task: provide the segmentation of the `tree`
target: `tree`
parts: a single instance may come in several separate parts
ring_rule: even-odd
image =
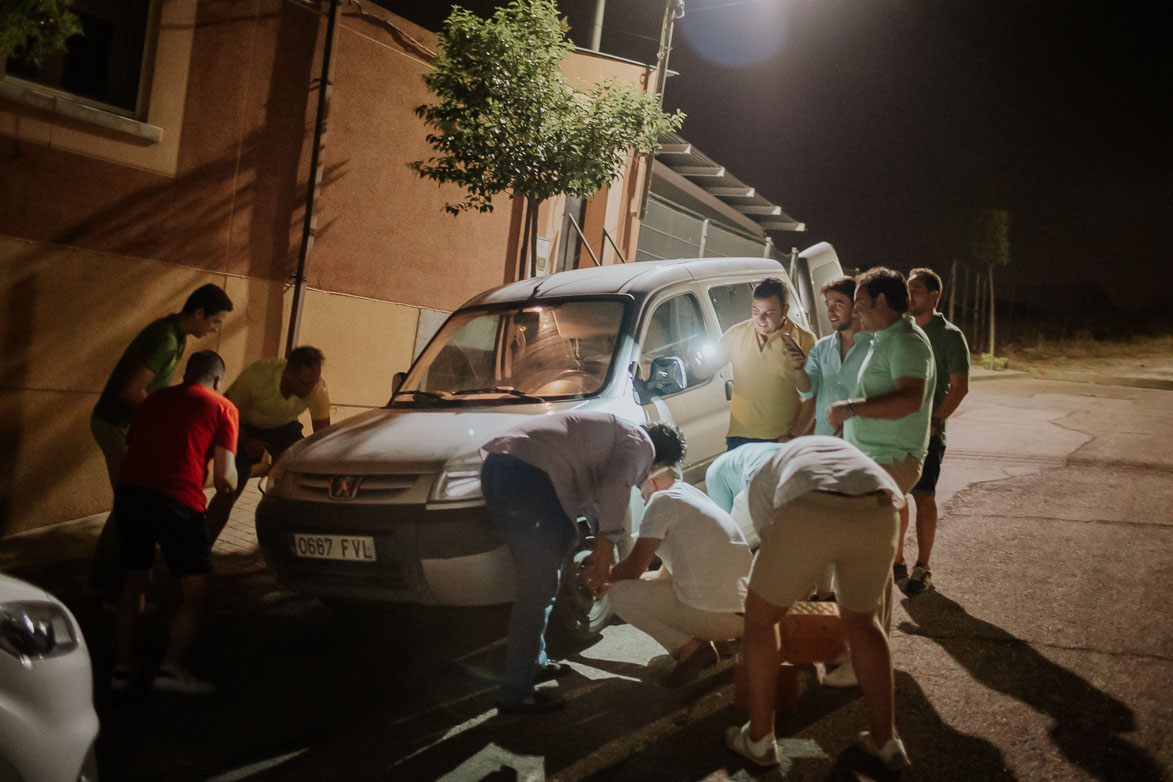
[[[543,200],[560,195],[588,198],[619,176],[630,152],[649,153],[659,149],[659,135],[679,128],[685,115],[663,113],[657,97],[611,78],[600,82],[590,91],[567,84],[560,72],[561,62],[572,54],[573,46],[566,38],[567,27],[551,0],[515,0],[485,20],[459,7],[448,17],[439,36],[441,53],[434,62],[435,70],[422,77],[437,101],[419,106],[414,111],[435,131],[426,136],[436,155],[408,165],[422,177],[463,187],[465,198],[444,208],[455,216],[467,210],[490,212],[494,195],[504,192],[526,199],[522,255],[532,276],[536,263],[537,209]]]
[[[27,61],[39,66],[44,57],[66,48],[67,39],[83,32],[78,17],[69,10],[72,0],[0,0],[0,63],[7,59]]]
[[[1010,260],[1009,237],[1009,216],[1007,210],[992,208],[980,210],[974,222],[972,232],[972,250],[975,260],[986,268],[988,283],[988,298],[989,354],[988,368],[994,368],[995,358],[995,318],[994,271],[996,267],[1009,265]]]

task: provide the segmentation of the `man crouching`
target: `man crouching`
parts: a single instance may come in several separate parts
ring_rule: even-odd
[[[664,686],[677,687],[695,680],[702,669],[717,662],[718,656],[712,642],[740,638],[747,577],[752,557],[748,544],[732,518],[704,493],[683,481],[678,467],[685,456],[685,439],[678,429],[671,424],[655,423],[645,427],[655,447],[656,459],[640,488],[646,506],[632,552],[611,570],[607,592],[618,617],[651,636],[672,655],[677,665],[659,680]],[[647,573],[651,562],[658,554],[663,564],[659,570]]]
[[[876,615],[895,555],[899,524],[898,509],[904,502],[903,494],[889,474],[852,444],[833,437],[815,435],[782,446],[760,468],[748,487],[750,513],[762,542],[752,568],[746,602],[743,647],[748,686],[749,723],[726,729],[725,741],[728,747],[762,766],[778,764],[774,738],[775,697],[779,655],[778,624],[793,603],[804,598],[827,564],[835,564],[838,577],[838,600],[855,670],[866,703],[870,730],[860,734],[860,748],[894,770],[909,766],[909,760],[894,725],[894,688],[890,646]]]

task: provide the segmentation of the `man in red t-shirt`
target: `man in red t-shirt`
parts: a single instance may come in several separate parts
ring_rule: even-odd
[[[206,349],[190,356],[182,384],[153,392],[137,409],[129,430],[127,452],[116,482],[114,512],[121,540],[121,558],[126,577],[118,608],[117,653],[110,686],[116,691],[126,691],[132,678],[131,656],[134,631],[143,606],[157,545],[160,549],[172,575],[180,580],[182,598],[171,623],[169,644],[161,667],[152,684],[153,689],[196,694],[212,693],[215,687],[194,677],[182,664],[203,615],[211,574],[211,548],[205,517],[207,502],[204,490],[208,461],[213,462],[213,482],[217,493],[232,494],[237,482],[234,456],[237,446],[239,415],[233,403],[218,393],[226,365],[217,353]]]

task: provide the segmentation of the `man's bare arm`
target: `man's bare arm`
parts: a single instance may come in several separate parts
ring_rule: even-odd
[[[969,378],[968,373],[956,373],[950,375],[950,388],[940,406],[932,412],[932,417],[941,421],[946,420],[957,408],[968,392]]]
[[[316,432],[330,425],[331,421],[330,417],[328,415],[324,418],[320,419],[312,419],[311,423],[313,432]]]
[[[133,409],[137,408],[147,397],[149,393],[148,389],[156,374],[154,371],[144,365],[139,364],[135,366],[126,382],[121,389],[120,398],[124,401]]]
[[[925,378],[896,378],[896,388],[891,392],[873,397],[839,401],[832,404],[829,413],[829,421],[834,428],[839,429],[850,415],[883,420],[892,420],[901,418],[917,411],[924,398]]]
[[[658,538],[647,538],[639,537],[632,550],[625,559],[612,568],[608,581],[612,582],[629,579],[638,579],[649,567],[662,540]]]
[[[238,484],[238,475],[235,463],[235,454],[222,446],[215,446],[213,457],[213,484],[218,494],[228,494],[234,492]]]

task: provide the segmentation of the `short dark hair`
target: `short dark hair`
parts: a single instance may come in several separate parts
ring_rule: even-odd
[[[214,284],[209,283],[198,288],[190,294],[181,311],[181,315],[190,315],[202,309],[205,317],[222,312],[231,312],[233,308],[233,303],[224,290]]]
[[[673,423],[659,422],[643,425],[652,440],[655,453],[653,463],[660,466],[675,467],[683,461],[686,451],[686,442],[684,434]]]
[[[190,356],[184,372],[184,383],[210,383],[216,376],[223,376],[226,366],[222,357],[215,351],[209,349],[195,352]]]
[[[911,270],[908,278],[910,281],[914,278],[921,278],[927,290],[931,292],[941,292],[942,288],[942,281],[939,275],[931,269],[926,267],[919,267]]]
[[[832,280],[824,284],[820,290],[821,295],[825,296],[828,292],[837,292],[845,296],[849,299],[853,299],[856,287],[856,282],[854,278],[849,276],[844,276]]]
[[[908,313],[908,296],[905,277],[899,272],[885,267],[874,267],[859,275],[856,280],[857,286],[865,288],[872,299],[884,293],[888,306],[900,314]]]
[[[752,295],[754,299],[765,299],[776,296],[784,309],[788,303],[789,291],[784,282],[780,279],[776,277],[767,277],[757,284],[753,291]]]
[[[287,358],[288,364],[291,368],[298,369],[308,367],[318,368],[325,362],[325,355],[318,349],[311,346],[299,346],[291,351]]]

